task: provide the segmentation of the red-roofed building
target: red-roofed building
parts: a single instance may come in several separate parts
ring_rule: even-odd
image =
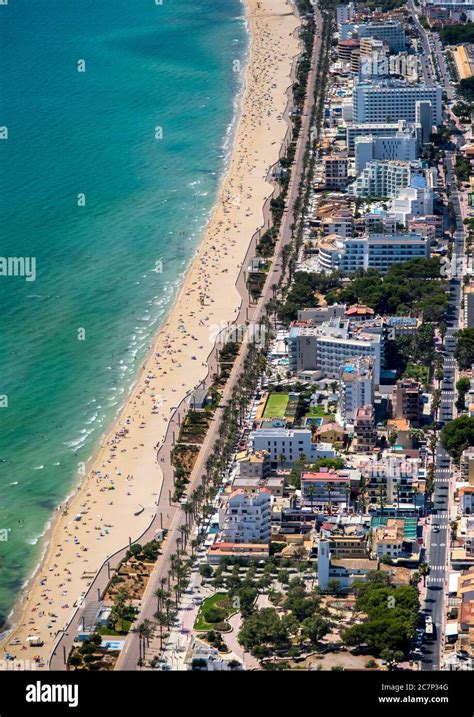
[[[357,305],[352,305],[346,309],[345,313],[345,317],[350,319],[353,321],[358,321],[368,320],[372,319],[375,315],[375,311],[371,308],[367,306],[363,305],[359,305],[355,304]]]
[[[269,544],[265,544],[249,543],[251,544],[239,543],[222,542],[213,544],[209,549],[207,555],[207,562],[210,564],[219,564],[225,558],[233,558],[237,557],[243,561],[258,560],[264,560],[269,557]]]
[[[326,468],[322,468],[317,472],[307,472],[302,474],[301,481],[302,502],[313,507],[320,507],[323,509],[330,504],[335,505],[349,502],[350,484],[350,477],[347,471],[336,471]]]

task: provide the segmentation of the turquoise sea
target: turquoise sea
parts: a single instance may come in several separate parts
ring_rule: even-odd
[[[0,394],[9,405],[0,408],[0,626],[9,613],[20,588],[40,558],[41,536],[57,505],[78,480],[78,463],[87,461],[123,401],[198,242],[203,225],[211,209],[228,154],[241,78],[233,70],[233,60],[245,58],[248,39],[240,0],[163,0],[162,6],[148,0],[16,0],[0,8],[0,126],[8,127],[8,139],[0,140],[0,257],[35,257],[36,281],[17,276],[0,276]],[[162,139],[155,138],[156,127],[162,127]]]

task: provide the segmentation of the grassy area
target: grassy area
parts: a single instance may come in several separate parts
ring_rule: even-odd
[[[325,415],[325,411],[323,406],[321,405],[311,405],[307,411],[306,414],[307,417],[324,417]]]
[[[211,608],[223,608],[226,612],[226,619],[237,611],[232,607],[227,599],[227,593],[221,593],[219,592],[205,599],[200,608],[194,626],[194,630],[205,631],[216,630],[216,623],[207,623],[204,617],[205,613]]]
[[[334,413],[326,412],[322,405],[318,405],[316,406],[310,406],[308,410],[307,410],[305,414],[305,418],[313,418],[324,417],[329,418],[330,421],[334,421],[335,417]]]
[[[266,404],[263,416],[264,419],[279,418],[284,418],[289,398],[288,393],[271,393],[268,398]]]
[[[132,623],[126,619],[122,621],[118,621],[116,625],[115,630],[107,627],[108,626],[102,626],[99,630],[99,635],[110,636],[122,636],[128,634]]]
[[[412,378],[417,380],[424,384],[429,383],[430,375],[430,368],[427,366],[422,366],[418,364],[409,363],[405,371],[404,375],[408,378]]]

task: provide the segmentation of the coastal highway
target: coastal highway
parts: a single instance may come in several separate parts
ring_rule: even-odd
[[[430,573],[427,579],[427,590],[423,608],[424,614],[432,617],[436,630],[434,640],[425,645],[421,664],[422,670],[440,670],[442,661],[442,647],[444,643],[444,629],[445,599],[449,570],[449,547],[450,531],[449,498],[454,489],[450,458],[439,442],[435,456],[435,488],[432,501],[431,522],[427,539]],[[444,373],[441,385],[440,423],[444,423],[455,418],[454,408],[455,396],[456,362],[454,355],[456,344],[455,334],[459,326],[462,283],[462,271],[464,255],[464,237],[463,220],[459,195],[453,169],[453,150],[446,151],[446,186],[451,187],[450,198],[454,210],[456,226],[453,238],[452,270],[449,282],[449,302],[446,319],[447,329],[444,344]],[[462,141],[458,135],[456,141]]]
[[[239,280],[238,287],[243,297],[243,301],[237,324],[245,322],[246,317],[252,323],[257,323],[263,314],[265,305],[272,296],[272,285],[278,282],[282,272],[281,263],[278,258],[284,245],[291,242],[296,200],[299,193],[299,185],[303,170],[303,160],[308,142],[312,107],[314,103],[313,89],[321,48],[321,40],[320,33],[316,33],[313,51],[312,68],[308,77],[308,92],[302,118],[302,123],[295,152],[295,158],[286,200],[286,206],[281,225],[280,236],[276,247],[273,271],[269,273],[264,289],[257,305],[249,306],[248,295],[245,285],[245,279],[242,272]],[[147,618],[151,620],[156,610],[156,599],[152,595],[160,585],[160,578],[168,574],[170,563],[170,556],[176,552],[176,539],[179,535],[179,528],[185,521],[184,512],[180,510],[175,514],[169,533],[163,546],[163,552],[150,579],[144,596],[138,623]],[[219,421],[215,420],[211,425],[193,471],[192,483],[189,492],[199,484],[207,458],[218,435]],[[137,634],[132,632],[128,636],[116,666],[116,670],[136,670],[139,658],[139,640]],[[236,360],[223,394],[221,405],[226,404],[241,373],[241,355]],[[315,19],[318,29],[323,25],[319,9],[315,6]],[[242,352],[246,349],[243,344]],[[249,250],[249,257],[253,253]]]

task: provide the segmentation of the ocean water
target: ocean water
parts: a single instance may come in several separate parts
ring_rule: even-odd
[[[8,614],[23,583],[39,560],[42,535],[57,505],[78,480],[78,463],[87,461],[123,401],[196,246],[215,197],[229,151],[241,78],[233,69],[233,60],[245,60],[248,39],[240,0],[163,0],[162,6],[146,0],[17,0],[0,8],[0,126],[8,127],[8,140],[0,140],[0,257],[35,257],[36,281],[17,276],[0,276],[0,396],[6,396],[0,409],[0,626]]]

